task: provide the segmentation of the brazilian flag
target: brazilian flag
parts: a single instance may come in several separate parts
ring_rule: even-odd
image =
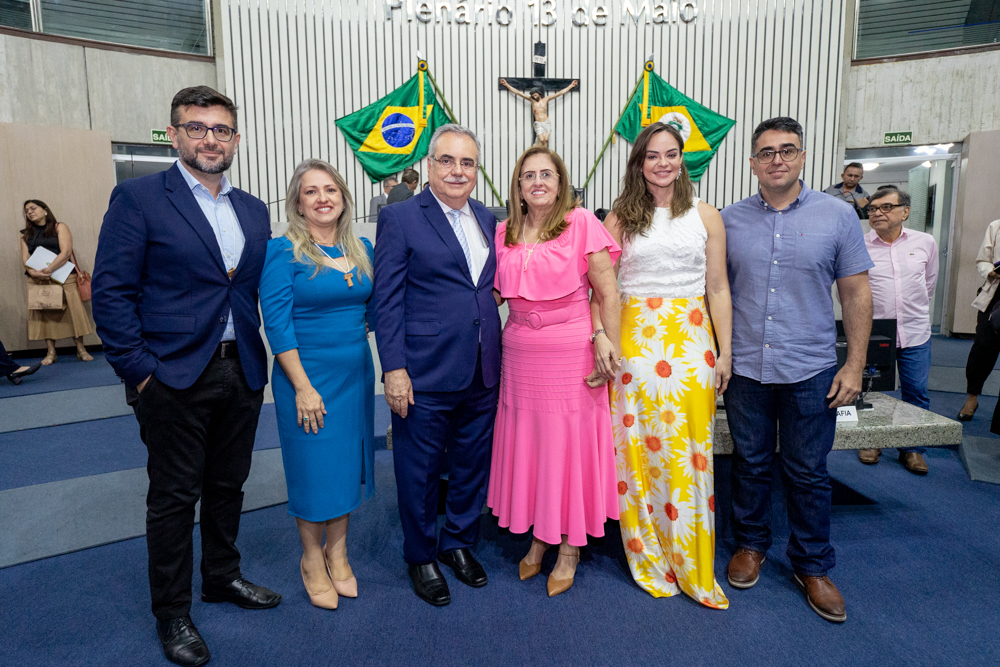
[[[676,127],[684,139],[684,162],[693,181],[698,181],[708,166],[729,130],[735,125],[735,121],[715,112],[683,94],[655,73],[651,62],[646,62],[642,80],[635,90],[614,130],[632,144],[646,126],[658,121]]]
[[[359,110],[335,121],[354,153],[373,183],[395,174],[427,155],[430,138],[437,127],[450,122],[448,116],[438,103],[426,69],[426,63],[421,62],[416,75],[386,96]]]

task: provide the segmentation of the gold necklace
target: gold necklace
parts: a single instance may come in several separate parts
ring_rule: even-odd
[[[526,224],[522,223],[522,240],[527,252],[523,265],[522,272],[526,271],[528,263],[531,258],[533,253],[541,239],[542,234],[540,232],[539,236],[529,249],[528,246],[525,231]]]

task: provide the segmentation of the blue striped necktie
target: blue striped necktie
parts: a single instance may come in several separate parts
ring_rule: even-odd
[[[466,259],[468,267],[471,273],[471,253],[468,241],[463,227],[460,220],[461,212],[453,209],[448,212],[448,216],[453,230],[462,249]]]

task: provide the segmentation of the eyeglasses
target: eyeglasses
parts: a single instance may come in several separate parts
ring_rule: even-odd
[[[474,159],[466,158],[457,161],[453,158],[449,156],[445,156],[440,158],[432,157],[430,158],[447,170],[452,168],[457,162],[464,171],[472,171],[477,167],[477,163]]]
[[[196,139],[202,139],[206,137],[210,129],[216,139],[223,142],[230,142],[236,133],[236,129],[224,125],[220,125],[210,128],[204,124],[193,122],[179,125],[174,125],[175,128],[184,128],[185,132],[189,138]]]
[[[790,162],[797,158],[799,153],[805,149],[793,147],[782,147],[779,151],[769,150],[762,150],[750,156],[757,159],[759,163],[766,164],[771,163],[774,159],[776,155],[780,154],[783,162]]]
[[[533,183],[536,179],[542,182],[549,182],[558,179],[558,174],[548,170],[544,170],[538,173],[534,172],[528,172],[521,175],[519,179],[522,182],[529,183]]]
[[[870,205],[865,208],[865,211],[870,215],[878,211],[882,212],[884,214],[889,214],[894,208],[903,207],[903,204],[895,204],[885,203],[878,205]]]

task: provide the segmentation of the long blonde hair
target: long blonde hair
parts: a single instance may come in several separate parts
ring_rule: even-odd
[[[324,266],[325,256],[314,244],[306,219],[299,211],[299,197],[302,179],[307,172],[314,170],[325,172],[333,179],[341,194],[344,207],[336,226],[338,245],[342,248],[344,255],[356,265],[358,269],[371,279],[373,274],[371,262],[364,244],[355,236],[352,224],[354,208],[354,201],[344,179],[334,167],[325,161],[317,159],[306,159],[297,166],[290,180],[286,194],[285,209],[288,220],[288,228],[284,236],[292,242],[294,261],[302,263],[315,265],[315,270],[310,279],[314,278]]]
[[[543,146],[532,146],[521,155],[515,166],[510,189],[511,214],[507,222],[504,244],[508,247],[518,245],[527,212],[527,207],[521,195],[520,186],[520,178],[522,166],[527,159],[536,155],[546,155],[553,163],[559,176],[559,189],[557,198],[548,216],[541,226],[540,241],[548,241],[556,238],[570,226],[565,216],[580,204],[570,184],[567,168],[557,153]]]
[[[667,132],[676,140],[682,157],[681,169],[674,183],[673,194],[670,204],[671,217],[676,218],[684,214],[694,206],[694,188],[683,160],[684,139],[674,126],[655,121],[642,131],[637,138],[628,160],[621,193],[614,203],[613,210],[617,217],[623,240],[629,240],[638,235],[644,235],[652,225],[655,202],[647,186],[643,170],[647,149],[654,136],[662,132]]]

